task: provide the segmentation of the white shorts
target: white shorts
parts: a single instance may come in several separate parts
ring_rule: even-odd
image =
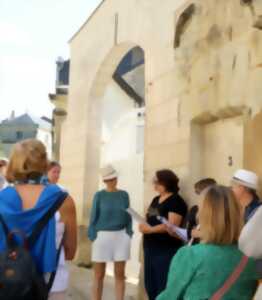
[[[51,293],[48,299],[49,300],[66,300],[66,293],[64,292],[54,292],[56,293]]]
[[[102,231],[98,232],[97,239],[93,242],[92,249],[92,261],[100,263],[107,262],[120,262],[129,260],[130,258],[131,239],[124,229],[120,231]]]
[[[259,285],[255,298],[253,299],[255,300],[261,300],[262,298],[262,284]]]

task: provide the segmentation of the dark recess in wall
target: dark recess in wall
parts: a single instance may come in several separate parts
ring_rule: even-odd
[[[190,23],[195,12],[196,12],[196,8],[195,4],[190,4],[180,16],[177,23],[175,32],[175,36],[174,47],[177,48],[180,46],[181,42],[181,38],[183,34],[184,34]]]

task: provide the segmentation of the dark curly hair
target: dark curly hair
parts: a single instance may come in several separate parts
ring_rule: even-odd
[[[179,192],[179,188],[178,183],[179,185],[179,179],[177,175],[171,170],[167,169],[163,169],[156,172],[156,182],[161,185],[165,187],[166,191],[177,194]]]

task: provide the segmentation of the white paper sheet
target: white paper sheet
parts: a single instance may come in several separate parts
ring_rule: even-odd
[[[126,211],[130,214],[133,219],[140,224],[147,224],[146,220],[138,213],[133,209],[132,208],[128,208]]]
[[[181,228],[175,225],[170,223],[166,218],[162,217],[158,216],[160,217],[157,217],[160,222],[164,224],[176,234],[177,234],[177,236],[181,238],[184,242],[188,242],[188,239],[187,230],[183,228]]]

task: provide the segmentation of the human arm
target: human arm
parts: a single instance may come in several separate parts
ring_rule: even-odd
[[[92,241],[94,241],[96,239],[97,235],[96,227],[96,223],[98,219],[99,215],[99,193],[96,193],[94,197],[92,206],[91,210],[90,219],[88,230],[88,238]]]
[[[260,233],[259,229],[261,228],[262,224],[262,207],[260,207],[255,214],[244,227],[241,233],[239,240],[239,247],[242,252],[246,255],[257,259],[261,259],[262,257],[262,236]]]
[[[185,247],[179,250],[173,259],[170,269],[168,277],[167,287],[157,298],[157,300],[178,300],[183,299],[184,294],[187,288],[193,279],[195,275],[196,271],[196,265],[193,260],[192,251],[192,247]]]
[[[65,255],[67,260],[73,260],[74,257],[76,252],[77,246],[77,221],[75,204],[73,199],[69,196],[65,201],[60,210],[62,222],[65,224],[65,230],[64,245]]]
[[[133,226],[132,217],[126,212],[127,221],[126,230],[127,234],[131,237],[132,237],[134,232],[133,231]],[[125,196],[126,198],[126,208],[129,208],[130,206],[130,199],[128,194],[127,192]]]
[[[147,234],[166,233],[168,230],[167,226],[163,224],[152,226],[145,224],[140,224],[139,228],[141,233],[146,234]],[[169,212],[168,216],[168,220],[170,224],[178,226],[180,226],[182,221],[182,216],[176,213],[170,212]]]

